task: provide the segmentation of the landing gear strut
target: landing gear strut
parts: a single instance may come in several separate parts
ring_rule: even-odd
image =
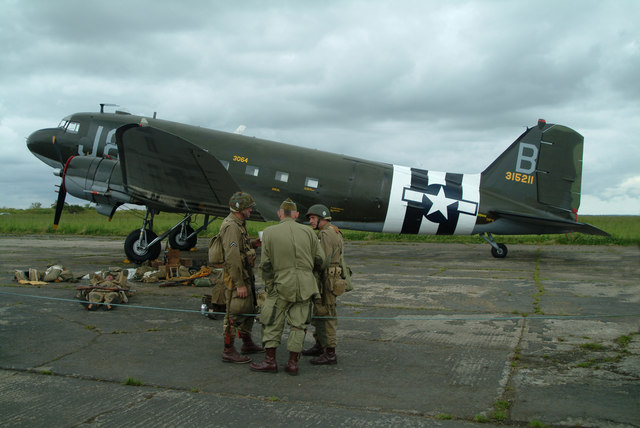
[[[210,223],[214,221],[216,217],[209,219],[209,215],[205,215],[204,225],[195,230],[190,226],[192,214],[186,214],[182,220],[168,231],[158,237],[153,231],[153,216],[159,212],[148,208],[142,226],[142,227],[131,232],[127,237],[125,241],[125,252],[129,260],[138,264],[148,260],[154,260],[160,255],[161,249],[161,241],[169,236],[169,243],[172,248],[184,251],[188,251],[196,245],[198,233],[207,228]]]
[[[504,258],[507,256],[508,250],[506,245],[502,243],[496,243],[491,233],[482,233],[479,235],[488,242],[491,246],[491,252],[493,257],[498,258]]]
[[[183,223],[178,227],[171,230],[169,234],[169,243],[171,248],[180,250],[187,251],[196,246],[197,240],[197,233],[194,233],[194,229],[190,226],[189,221]]]
[[[153,260],[157,258],[161,251],[161,241],[152,230],[153,226],[153,217],[155,214],[154,210],[148,209],[143,221],[143,225],[141,229],[132,231],[126,238],[124,246],[125,253],[130,261],[139,264],[147,260]]]
[[[171,248],[178,249],[182,251],[187,251],[194,247],[197,243],[197,237],[199,233],[207,228],[210,223],[214,221],[217,217],[213,217],[210,221],[208,213],[205,216],[203,226],[195,230],[190,226],[192,214],[185,214],[183,219],[166,233],[162,235],[161,239],[164,239],[168,234]]]

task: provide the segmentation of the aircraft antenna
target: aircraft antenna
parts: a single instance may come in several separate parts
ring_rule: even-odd
[[[100,103],[100,113],[104,113],[104,107],[107,106],[112,107],[110,106],[117,107],[118,107],[118,105],[109,103]]]

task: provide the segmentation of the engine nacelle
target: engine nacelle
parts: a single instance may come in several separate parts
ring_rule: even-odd
[[[96,203],[100,207],[116,207],[122,204],[133,202],[131,196],[127,193],[123,184],[122,173],[119,161],[110,159],[90,156],[75,156],[69,160],[64,172],[64,185],[67,192],[75,197]]]

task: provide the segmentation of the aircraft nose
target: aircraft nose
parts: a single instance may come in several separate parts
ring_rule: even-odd
[[[41,129],[30,134],[27,138],[27,146],[30,151],[35,154],[43,154],[43,149],[45,145],[44,140],[47,136]],[[49,136],[49,145],[52,138]]]
[[[55,162],[56,164],[61,163],[60,157],[54,145],[54,138],[57,133],[55,129],[41,129],[30,134],[27,138],[27,148],[35,155],[48,163],[51,161]]]

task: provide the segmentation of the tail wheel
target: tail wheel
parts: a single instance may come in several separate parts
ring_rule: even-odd
[[[506,257],[508,252],[507,247],[505,244],[501,243],[497,243],[498,248],[496,248],[492,247],[491,250],[492,256],[496,258],[504,258]]]
[[[161,251],[161,243],[160,241],[150,246],[147,244],[157,238],[157,236],[151,229],[144,229],[142,232],[138,229],[131,232],[127,237],[125,241],[124,248],[126,254],[129,260],[138,264],[143,263],[144,261],[157,259]]]
[[[197,235],[195,235],[190,238],[187,238],[195,231],[192,227],[187,225],[183,227],[179,227],[171,231],[169,235],[169,243],[171,248],[176,249],[183,251],[187,251],[194,247],[197,243]]]

